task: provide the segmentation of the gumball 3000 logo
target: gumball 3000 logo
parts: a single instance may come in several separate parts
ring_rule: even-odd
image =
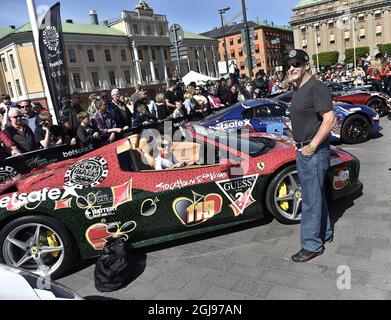
[[[43,42],[50,51],[57,51],[59,44],[59,34],[55,26],[47,26],[44,30],[42,34],[43,38]]]
[[[95,157],[91,158],[84,159],[74,165],[66,172],[64,180],[64,184],[68,186],[74,186],[79,189],[88,188],[93,187],[99,184],[107,177],[108,171],[108,166],[107,162],[104,158],[100,157]]]
[[[0,183],[8,180],[9,179],[13,178],[19,175],[19,174],[14,168],[9,166],[4,166],[6,167],[0,167]]]

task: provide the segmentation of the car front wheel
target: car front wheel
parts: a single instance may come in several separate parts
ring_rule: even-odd
[[[301,204],[302,200],[301,193],[301,188],[297,172],[295,165],[290,165],[279,172],[272,180],[266,192],[266,204],[269,211],[279,222],[286,224],[294,224],[300,222],[301,218]]]
[[[387,113],[387,107],[385,102],[380,98],[375,97],[368,101],[367,105],[373,109],[378,113],[380,117],[385,116]]]
[[[361,143],[369,139],[371,132],[371,127],[370,123],[367,118],[362,115],[358,114],[353,114],[346,119],[341,128],[341,139],[344,143],[351,144],[356,144]]]
[[[62,224],[53,218],[40,216],[26,216],[15,220],[5,226],[0,232],[0,261],[8,265],[21,268],[44,277],[49,276],[54,279],[60,276],[71,263],[73,259],[75,251],[68,231]]]

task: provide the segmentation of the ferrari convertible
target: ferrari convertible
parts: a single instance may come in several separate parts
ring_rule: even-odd
[[[188,161],[188,166],[174,169],[156,170],[150,156],[154,152],[147,138],[134,135],[74,159],[52,164],[28,174],[14,178],[0,184],[0,262],[36,273],[58,277],[77,259],[98,256],[110,237],[122,237],[136,248],[194,235],[263,218],[269,212],[282,223],[298,223],[301,213],[301,190],[295,166],[295,149],[291,140],[272,134],[252,133],[247,137],[238,137],[195,126],[188,126],[188,138],[172,142],[172,152],[179,161]],[[359,160],[349,153],[333,147],[326,183],[329,197],[333,199],[349,195],[362,186],[358,179],[360,167]]]

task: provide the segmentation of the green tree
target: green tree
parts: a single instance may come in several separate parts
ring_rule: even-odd
[[[356,62],[360,59],[365,57],[365,54],[369,53],[369,47],[365,46],[361,46],[363,47],[357,47],[356,50]],[[354,49],[352,48],[350,49],[346,49],[345,52],[345,63],[354,63]]]
[[[339,52],[337,51],[331,51],[327,52],[319,53],[319,66],[322,67],[334,65],[338,62],[339,54]],[[317,56],[315,53],[312,57],[315,67],[317,64]]]
[[[388,55],[389,56],[391,56],[391,43],[387,43],[389,44],[379,44],[378,47],[381,54],[382,52],[383,56],[386,52]]]

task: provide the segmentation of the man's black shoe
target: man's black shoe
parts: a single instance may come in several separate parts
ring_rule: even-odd
[[[322,254],[324,250],[323,249],[319,252],[314,252],[308,251],[304,249],[301,249],[301,250],[291,257],[293,261],[298,262],[305,262],[310,260]]]
[[[330,243],[334,242],[333,241],[334,236],[332,235],[327,239],[325,239],[325,242]]]

